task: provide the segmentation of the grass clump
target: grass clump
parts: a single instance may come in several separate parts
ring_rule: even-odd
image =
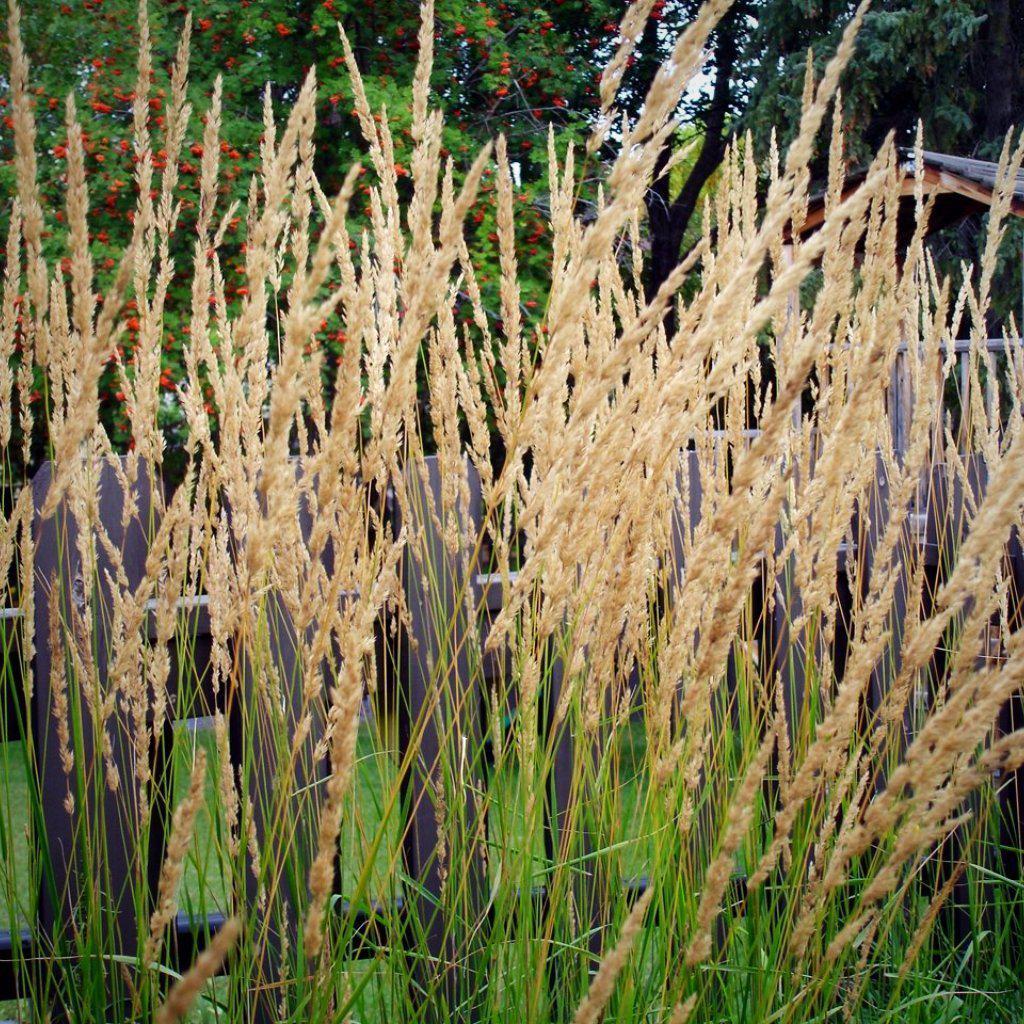
[[[730,149],[701,241],[654,296],[645,296],[638,211],[676,125],[677,103],[726,4],[711,0],[677,43],[634,122],[618,118],[614,89],[645,9],[641,3],[602,82],[602,117],[581,157],[604,176],[603,200],[587,223],[576,216],[577,154],[550,152],[551,281],[545,316],[536,327],[520,316],[512,175],[502,139],[460,169],[444,153],[429,90],[434,15],[423,6],[408,181],[398,179],[387,112],[371,110],[343,35],[368,160],[330,197],[314,173],[315,71],[279,128],[268,98],[261,168],[242,212],[219,196],[219,86],[202,112],[201,200],[187,218],[177,198],[177,161],[194,116],[186,99],[189,35],[186,27],[161,125],[149,113],[150,54],[144,2],[133,112],[138,206],[113,285],[98,302],[89,247],[89,186],[73,101],[67,104],[67,254],[53,258],[38,197],[29,75],[12,0],[7,26],[17,173],[0,324],[0,436],[8,478],[27,484],[33,438],[50,461],[4,516],[1,546],[22,625],[3,656],[36,727],[2,761],[2,888],[30,939],[14,953],[18,1013],[29,1019],[405,1020],[908,1021],[1014,1019],[1022,1004],[1017,962],[1021,924],[1018,695],[1023,667],[1019,549],[1024,477],[1019,338],[1010,338],[996,391],[984,339],[990,281],[1024,145],[1007,140],[981,266],[957,289],[937,276],[923,243],[931,205],[919,181],[910,238],[900,226],[902,176],[894,146],[886,144],[856,190],[845,190],[841,134],[835,117],[825,224],[805,240],[789,233],[808,203],[809,160],[855,42],[855,18],[820,81],[809,78],[796,139],[759,172],[749,145]],[[175,393],[188,424],[187,471],[173,493],[161,483],[161,321],[172,278],[193,284],[186,376]],[[495,203],[502,275],[500,319],[484,310],[463,223],[480,201]],[[99,424],[97,378],[112,357],[120,373],[134,443],[118,454]],[[238,215],[247,223],[241,303],[226,300],[224,226]],[[203,952],[180,962],[178,911],[225,918]],[[944,405],[955,337],[973,339],[955,432]],[[905,441],[893,442],[891,382],[897,372],[913,383]],[[338,365],[327,364],[316,331],[336,313],[347,337]],[[195,236],[190,265],[174,265],[168,240],[185,229]],[[818,281],[808,309],[792,298],[813,269]],[[349,212],[358,193],[370,222],[356,234]],[[121,347],[128,306],[139,325],[132,349]],[[205,732],[173,725],[202,717]]]

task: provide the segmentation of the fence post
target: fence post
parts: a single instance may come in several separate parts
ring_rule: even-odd
[[[279,873],[278,897],[272,906],[265,906],[260,884],[251,871],[246,872],[246,894],[249,905],[257,910],[254,920],[261,933],[258,945],[263,951],[262,976],[269,985],[256,991],[252,1007],[253,1019],[260,1024],[277,1020],[279,993],[273,984],[282,978],[282,953],[285,943],[294,951],[297,943],[297,911],[303,904],[310,871],[318,846],[318,812],[330,766],[326,750],[319,758],[317,749],[324,739],[331,678],[331,654],[322,665],[322,692],[308,700],[304,694],[306,682],[301,657],[302,641],[311,642],[318,624],[310,623],[305,638],[299,636],[292,613],[281,591],[271,588],[265,598],[263,614],[267,637],[249,637],[249,648],[240,651],[242,689],[230,720],[232,761],[239,765],[245,756],[252,756],[247,782],[257,846],[265,859],[267,838],[283,832],[270,826],[270,816],[283,813],[289,818],[288,842],[273,849],[275,863],[285,862]],[[307,548],[314,523],[306,495],[300,495],[297,511],[298,531],[302,543]],[[333,572],[334,553],[329,539],[320,557],[327,573]],[[280,773],[285,767],[290,774],[287,795],[281,791]],[[297,475],[302,469],[297,461],[293,467]]]
[[[896,352],[891,376],[888,400],[890,424],[894,450],[898,461],[901,465],[905,456],[909,440],[909,431],[913,405],[913,392],[909,369],[907,345],[905,339]]]
[[[886,615],[885,628],[891,636],[880,660],[872,670],[867,708],[872,714],[882,706],[902,664],[902,644],[909,592],[908,576],[918,555],[913,525],[908,512],[887,567],[877,564],[877,552],[888,523],[894,513],[891,504],[892,486],[887,465],[880,452],[875,454],[876,470],[873,485],[866,503],[868,521],[864,536],[864,556],[862,562],[863,584],[870,586],[876,573],[891,569],[899,574],[894,587],[891,606]],[[904,734],[896,753],[901,754],[912,727],[910,719],[912,715],[909,704],[904,716]],[[879,777],[878,784],[883,785],[888,773]]]
[[[35,562],[33,583],[35,611],[34,720],[44,830],[52,876],[43,875],[39,924],[41,935],[53,940],[62,933],[61,921],[69,925],[83,888],[83,873],[95,870],[82,856],[83,829],[102,831],[106,848],[107,877],[90,880],[102,889],[104,903],[112,908],[115,949],[134,956],[138,938],[133,886],[141,821],[135,788],[135,752],[131,740],[132,728],[118,700],[108,725],[113,765],[119,776],[120,790],[113,793],[103,781],[104,769],[89,714],[82,710],[82,743],[76,747],[77,770],[86,780],[85,807],[77,797],[71,815],[64,807],[69,785],[61,764],[52,706],[51,681],[52,656],[48,640],[51,603],[59,602],[61,619],[73,632],[75,615],[86,615],[95,632],[96,682],[101,693],[106,690],[114,600],[105,574],[114,570],[110,557],[94,536],[88,539],[96,551],[96,579],[85,579],[77,544],[80,526],[65,499],[46,520],[40,514],[53,480],[53,464],[46,462],[33,477]],[[97,516],[119,553],[128,588],[135,589],[144,577],[148,547],[147,526],[156,516],[147,466],[140,466],[132,497],[138,512],[123,523],[124,491],[117,471],[104,460],[96,470]],[[156,823],[151,829],[147,875],[151,893],[156,889],[164,837]],[[153,787],[159,786],[168,767],[168,737],[158,740]],[[91,594],[92,608],[88,607],[87,592]]]
[[[940,463],[931,468],[923,555],[933,566],[934,585],[937,590],[946,579],[968,530],[969,509],[977,506],[984,498],[988,482],[988,467],[982,454],[965,455],[966,483],[957,472],[951,474],[947,465]],[[951,933],[955,947],[960,948],[971,939],[973,928],[970,910],[970,886],[967,872],[962,872],[953,886],[952,893],[944,905],[940,917]],[[964,853],[967,839],[962,827],[950,834],[940,848],[936,863],[936,888],[941,887],[950,877]],[[970,598],[956,620],[962,623],[967,616],[973,602]],[[935,655],[940,671],[944,669],[945,655],[940,649]],[[976,801],[978,795],[974,794],[967,800],[968,807]],[[1000,711],[1001,720],[1009,704]]]
[[[765,663],[769,670],[770,692],[774,692],[776,680],[781,689],[785,716],[791,744],[795,741],[800,716],[807,702],[807,660],[809,656],[807,629],[803,628],[794,631],[792,625],[804,615],[803,595],[796,579],[796,552],[791,550],[782,564],[778,559],[785,551],[789,539],[781,519],[774,529],[773,575],[766,580],[766,589],[771,587],[771,628],[767,631],[771,639],[771,649],[767,654]],[[793,478],[797,480],[800,468],[793,466]],[[789,507],[789,499],[785,498],[784,507]],[[820,652],[815,650],[809,653],[812,657]]]
[[[486,821],[472,777],[482,769],[482,697],[479,666],[472,663],[471,651],[479,648],[473,577],[477,565],[462,541],[467,536],[473,544],[479,532],[481,512],[480,482],[474,469],[467,463],[468,507],[458,507],[459,544],[453,553],[444,541],[441,469],[436,455],[410,462],[401,481],[403,495],[396,508],[396,532],[403,527],[410,536],[402,566],[409,625],[401,654],[406,670],[398,675],[404,690],[398,697],[400,750],[411,753],[408,769],[401,778],[403,804],[408,814],[403,841],[403,859],[416,890],[409,894],[410,913],[421,928],[429,959],[417,971],[417,983],[431,993],[443,993],[451,1020],[468,1020],[487,979],[472,978],[470,966],[456,960],[469,954],[459,943],[482,930],[486,904],[485,851]],[[444,888],[445,865],[441,863],[439,844],[444,814],[464,815],[464,850],[459,861],[468,873],[455,918],[444,914],[456,901]],[[439,798],[442,790],[463,796],[460,807],[445,811]],[[441,771],[453,771],[453,777],[441,778]],[[409,940],[421,938],[407,931]]]
[[[1024,768],[1002,773],[998,784],[1000,863],[999,867],[1005,876],[1018,882],[1024,881]],[[1024,547],[1019,529],[1015,527],[1008,548],[1007,559],[1011,582],[1011,611],[1009,629],[1016,631],[1024,629]],[[997,722],[997,735],[1005,736],[1024,727],[1024,689],[1017,689],[1000,711]],[[1014,906],[1014,917],[1009,924],[1012,950],[1024,956],[1024,906],[1019,899]]]

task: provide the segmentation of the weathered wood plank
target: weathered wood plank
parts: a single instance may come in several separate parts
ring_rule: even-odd
[[[446,1000],[452,1019],[470,1019],[482,988],[482,979],[473,978],[465,944],[479,941],[486,921],[486,821],[474,778],[482,769],[484,695],[476,655],[479,649],[473,578],[479,571],[462,538],[476,539],[480,525],[480,484],[476,472],[467,464],[468,505],[457,508],[459,541],[454,551],[446,544],[440,461],[433,455],[407,467],[396,512],[396,530],[406,528],[412,538],[401,566],[409,621],[400,656],[404,670],[399,680],[403,690],[398,699],[400,754],[415,752],[401,781],[403,802],[408,814],[403,835],[404,864],[415,888],[407,897],[426,943],[429,960],[418,964],[417,984]],[[449,820],[461,821],[460,892],[445,890],[450,865],[442,859],[441,831]],[[443,794],[461,794],[460,807],[446,807]],[[449,853],[452,835],[444,836]]]
[[[138,940],[134,890],[140,881],[155,892],[164,838],[158,822],[150,830],[149,856],[142,879],[136,854],[143,823],[135,781],[135,752],[131,739],[134,730],[118,700],[106,729],[111,745],[111,763],[118,775],[119,789],[114,793],[103,781],[105,770],[92,718],[83,702],[81,707],[82,743],[76,746],[76,771],[87,781],[85,805],[77,792],[73,814],[64,808],[69,783],[61,765],[52,710],[51,676],[52,656],[48,641],[51,603],[57,602],[67,637],[74,635],[76,621],[88,620],[93,630],[92,652],[82,652],[87,663],[94,657],[99,692],[106,692],[112,646],[113,596],[106,576],[114,570],[110,557],[94,536],[87,539],[96,549],[96,576],[86,580],[77,544],[80,526],[65,500],[48,520],[39,515],[52,480],[52,464],[44,463],[33,478],[33,532],[36,548],[34,579],[36,653],[34,665],[35,698],[34,723],[39,763],[44,835],[51,872],[44,877],[40,903],[42,935],[66,934],[76,908],[90,888],[97,888],[111,916],[95,920],[113,920],[113,948],[133,954]],[[135,589],[144,577],[150,524],[156,521],[159,507],[153,500],[148,472],[141,470],[131,498],[138,512],[123,523],[124,492],[117,472],[105,461],[95,470],[98,516],[119,554],[128,588]],[[169,735],[163,735],[155,743],[154,786],[167,786]],[[100,831],[106,846],[102,869],[83,851],[83,841]]]

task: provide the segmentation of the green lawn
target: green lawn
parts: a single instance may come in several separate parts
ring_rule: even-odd
[[[189,730],[178,726],[175,730],[174,757],[174,801],[176,805],[187,792],[196,747],[207,752],[206,804],[197,817],[192,851],[186,862],[179,902],[182,908],[202,906],[227,909],[224,863],[215,815],[219,807],[216,748],[212,729]],[[28,815],[30,796],[22,742],[0,743],[0,838],[5,854],[0,863],[0,930],[27,925],[28,894],[31,888],[29,853],[31,839]],[[342,878],[347,885],[353,885],[361,863],[383,816],[389,776],[394,774],[386,754],[374,750],[368,729],[363,727],[359,739],[356,790],[358,805],[355,814],[347,814],[342,839]],[[381,844],[376,853],[373,877],[379,880],[386,873],[388,858],[387,844]]]
[[[217,814],[217,762],[213,731],[209,729],[192,730],[177,726],[174,741],[175,805],[186,794],[196,747],[207,752],[206,804],[197,817],[193,847],[186,864],[178,901],[183,910],[203,906],[227,909],[224,860]],[[28,895],[31,889],[29,851],[31,839],[28,819],[29,791],[21,742],[0,744],[0,841],[9,853],[0,865],[0,928],[27,926]],[[374,744],[372,723],[362,724],[357,745],[357,772],[354,790],[355,804],[345,816],[341,839],[341,874],[343,894],[352,893],[387,810],[395,776],[394,759]],[[522,805],[516,772],[508,770],[492,781],[489,844],[513,857],[523,844]],[[641,836],[640,773],[642,769],[644,735],[642,723],[634,722],[624,729],[619,761],[621,773],[620,810],[628,834]],[[373,855],[369,889],[371,896],[382,894],[398,839],[397,811],[391,810],[391,823]],[[626,847],[623,856],[627,874],[643,874],[645,856],[641,840]],[[539,880],[543,871],[544,855],[540,841],[533,853]]]
[[[357,745],[357,769],[352,800],[343,818],[340,858],[342,895],[349,895],[357,889],[360,872],[369,859],[372,863],[367,890],[371,898],[393,891],[402,866],[388,863],[398,857],[399,824],[397,808],[391,807],[390,821],[374,852],[370,850],[387,814],[395,783],[395,758],[381,747],[379,734],[370,720],[361,725]],[[222,823],[216,819],[219,810],[216,744],[212,729],[192,729],[176,726],[173,752],[175,805],[186,795],[197,746],[207,751],[206,802],[197,818],[192,849],[186,861],[178,901],[181,909],[197,913],[202,908],[228,909]],[[0,744],[0,842],[6,853],[0,866],[0,928],[26,927],[32,887],[29,854],[31,840],[28,817],[31,803],[22,743]],[[517,770],[510,766],[487,782],[491,802],[488,842],[495,854],[490,858],[491,872],[497,872],[500,858],[517,864],[523,841],[523,802]],[[628,835],[640,836],[644,732],[642,722],[632,722],[623,731],[617,764],[620,772],[618,813]],[[390,974],[386,971],[363,989],[355,1018],[375,1018],[389,999]],[[620,853],[624,876],[644,873],[644,842],[627,843]],[[532,852],[535,882],[543,882],[546,865],[542,837],[538,837]],[[383,971],[382,964],[372,960],[353,962],[353,979],[366,971]],[[17,1016],[17,1004],[0,1002],[0,1021]],[[195,1022],[216,1017],[200,1004],[192,1018]]]

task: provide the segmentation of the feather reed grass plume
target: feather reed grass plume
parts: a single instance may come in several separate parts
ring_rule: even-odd
[[[166,1000],[158,1009],[154,1018],[156,1024],[176,1024],[187,1017],[204,985],[216,974],[238,939],[241,929],[240,923],[237,918],[230,918],[220,928],[208,947],[200,954],[192,968],[173,985]]]
[[[175,810],[166,853],[160,872],[155,907],[150,920],[149,933],[143,954],[143,962],[147,964],[153,963],[159,951],[164,934],[174,915],[179,895],[178,891],[184,868],[185,858],[193,839],[196,819],[203,801],[203,789],[206,773],[206,756],[204,751],[198,750],[187,794]]]
[[[1019,977],[1020,694],[1024,652],[1024,362],[1016,329],[988,338],[1024,136],[1006,139],[979,265],[946,271],[928,244],[935,199],[888,139],[858,178],[847,174],[841,93],[867,6],[862,3],[823,64],[811,55],[789,147],[736,138],[708,190],[695,243],[651,295],[645,289],[645,203],[654,178],[687,158],[678,140],[680,101],[730,3],[710,0],[668,49],[644,100],[631,114],[617,91],[656,3],[635,0],[609,47],[585,154],[549,133],[544,202],[521,203],[535,170],[504,136],[462,159],[449,143],[432,64],[447,18],[423,4],[408,109],[381,110],[347,35],[320,40],[319,60],[345,66],[364,157],[333,196],[318,177],[320,71],[310,67],[286,110],[265,90],[257,172],[234,203],[223,162],[234,100],[221,80],[193,89],[191,23],[185,18],[158,119],[149,104],[160,57],[142,0],[130,130],[136,208],[101,306],[80,89],[66,100],[62,229],[52,232],[19,7],[7,0],[14,179],[0,307],[0,446],[21,493],[0,522],[0,555],[9,583],[2,669],[35,727],[0,760],[0,894],[32,934],[32,955],[12,960],[20,997],[67,1020],[185,1019],[201,993],[224,1020],[695,1021],[904,1018],[912,1024],[955,989],[965,1020],[980,1022]],[[185,944],[167,934],[229,918],[156,1011],[159,984]],[[124,396],[130,444],[109,433],[98,384],[109,368]],[[544,219],[551,273],[539,282],[522,250],[523,226]],[[168,330],[182,323],[184,377],[172,394],[160,388]],[[829,156],[820,228],[804,233],[817,148]],[[51,463],[48,493],[31,486],[40,451]],[[190,145],[203,147],[194,181],[178,165]],[[51,656],[45,680],[32,676],[35,647]],[[129,301],[137,326],[121,354]]]
[[[616,981],[624,966],[632,945],[643,925],[646,913],[654,895],[654,888],[648,888],[632,907],[624,922],[615,945],[602,961],[585,998],[578,1008],[573,1018],[573,1024],[594,1024],[601,1016],[614,988]]]

